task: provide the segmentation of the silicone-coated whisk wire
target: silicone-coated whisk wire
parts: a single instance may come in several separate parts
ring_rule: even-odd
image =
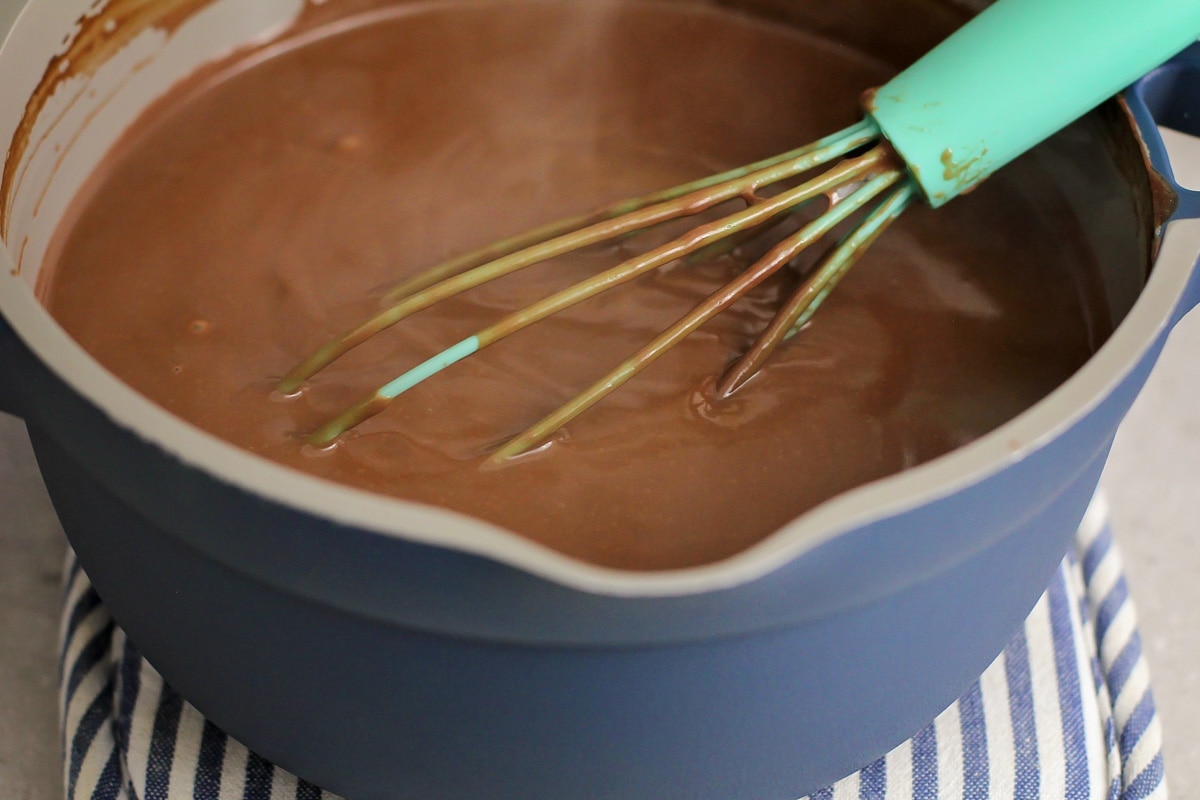
[[[288,396],[340,356],[389,327],[448,298],[537,263],[706,211],[740,198],[747,206],[513,313],[426,360],[364,398],[310,435],[310,443],[325,447],[413,387],[497,341],[576,304],[658,268],[732,247],[816,199],[827,197],[827,208],[603,378],[498,450],[492,461],[505,461],[540,446],[554,432],[610,394],[707,321],[722,312],[841,224],[853,224],[849,234],[824,254],[753,345],[716,383],[718,398],[736,391],[765,365],[773,351],[804,326],[865,251],[917,198],[935,208],[984,181],[989,175],[1200,37],[1200,1],[1156,0],[1151,10],[1143,0],[999,0],[925,57],[864,100],[865,118],[858,124],[802,148],[731,171],[546,225],[445,262],[391,289],[380,312],[326,345],[289,371],[277,388]],[[1043,76],[1043,53],[1055,53],[1056,71],[1053,81]],[[761,189],[803,178],[800,184],[763,198]],[[814,177],[803,177],[821,166],[827,171]]]
[[[734,199],[753,196],[758,190],[804,173],[835,160],[877,139],[879,130],[866,119],[854,127],[787,154],[717,176],[614,205],[599,212],[554,223],[441,264],[391,290],[385,298],[390,304],[370,319],[328,343],[288,373],[277,387],[284,395],[294,393],[303,382],[358,345],[412,315],[460,293],[525,268],[594,245],[601,244],[676,219],[696,215]]]
[[[390,401],[453,364],[510,335],[567,308],[692,253],[736,231],[760,225],[805,202],[878,170],[879,174],[799,232],[787,238],[721,293],[724,297],[710,309],[702,305],[678,323],[654,344],[623,365],[605,387],[595,386],[567,405],[579,414],[633,376],[674,343],[751,290],[889,186],[903,178],[901,169],[880,167],[888,162],[887,152],[881,148],[841,164],[837,169],[772,198],[757,202],[742,212],[700,227],[679,238],[562,291],[509,316],[434,356],[362,400],[315,432],[309,440],[316,445],[328,444],[349,428],[380,412]],[[517,455],[506,446],[502,457]]]

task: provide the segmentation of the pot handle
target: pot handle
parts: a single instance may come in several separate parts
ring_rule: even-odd
[[[24,417],[23,404],[19,396],[16,363],[17,350],[22,347],[15,333],[5,318],[0,313],[0,412]]]
[[[1126,99],[1139,128],[1154,167],[1178,194],[1179,204],[1172,219],[1200,219],[1200,192],[1184,188],[1177,181],[1158,127],[1162,125],[1195,136],[1200,136],[1200,42],[1192,45],[1170,61],[1146,75],[1127,90]]]

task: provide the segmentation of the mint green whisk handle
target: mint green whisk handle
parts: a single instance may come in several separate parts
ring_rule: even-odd
[[[867,105],[867,112],[905,161],[932,206],[937,207],[970,188],[1200,38],[1200,0],[1000,0],[880,90]]]

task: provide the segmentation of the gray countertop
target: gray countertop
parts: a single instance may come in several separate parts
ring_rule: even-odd
[[[1134,597],[1140,611],[1142,631],[1165,732],[1167,773],[1176,797],[1200,797],[1200,626],[1195,621],[1200,603],[1200,322],[1195,312],[1178,327],[1150,381],[1121,430],[1102,484],[1109,496],[1116,533],[1124,553]],[[22,423],[0,413],[0,797],[9,800],[49,800],[62,797],[56,703],[55,656],[59,599],[58,583],[65,542],[39,476]],[[1200,148],[1194,148],[1180,171],[1200,187]],[[7,30],[22,0],[0,0],[0,31]]]

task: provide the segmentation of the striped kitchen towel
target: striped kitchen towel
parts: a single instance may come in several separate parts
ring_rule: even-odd
[[[971,689],[914,738],[856,774],[810,796],[814,800],[1165,800],[1167,793],[1161,750],[1161,732],[1120,556],[1111,536],[1104,500],[1098,496],[1079,531],[1074,552],[1069,554],[1020,632]],[[68,800],[336,800],[335,796],[277,768],[223,733],[162,681],[116,626],[78,564],[69,558],[61,641],[61,702],[66,796]]]

